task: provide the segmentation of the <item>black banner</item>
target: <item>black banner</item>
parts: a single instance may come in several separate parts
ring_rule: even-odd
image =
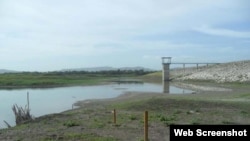
[[[250,141],[250,125],[170,125],[170,141],[178,141],[189,140],[196,141],[204,139],[209,139],[213,141],[220,141],[226,139],[230,139],[241,141]]]

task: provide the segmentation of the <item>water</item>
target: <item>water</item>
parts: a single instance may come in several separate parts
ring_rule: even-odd
[[[0,90],[0,128],[5,128],[4,120],[8,122],[11,126],[15,126],[15,118],[12,109],[12,105],[16,104],[23,107],[27,104],[27,93],[29,93],[29,97],[31,113],[33,116],[38,117],[44,115],[54,113],[58,113],[67,110],[72,109],[72,105],[76,102],[80,100],[93,99],[98,99],[111,98],[116,97],[123,93],[127,91],[131,91],[154,92],[163,92],[163,86],[158,84],[144,83],[140,84],[112,84],[106,85],[84,86],[64,87],[56,88],[30,89]],[[169,86],[169,93],[183,93],[184,90],[173,86]],[[191,93],[191,91],[185,89],[185,93]]]

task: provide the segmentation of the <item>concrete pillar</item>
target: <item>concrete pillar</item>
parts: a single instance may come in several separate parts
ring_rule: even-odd
[[[170,91],[170,82],[168,81],[163,81],[163,93],[169,93]]]
[[[183,64],[183,76],[185,76],[185,64]]]
[[[163,81],[163,82],[168,81],[170,81],[170,63],[162,63],[163,67],[162,75]]]
[[[170,75],[170,71],[171,57],[162,57],[162,64],[163,68],[162,73],[162,79],[163,89],[163,93],[169,93],[169,87]]]

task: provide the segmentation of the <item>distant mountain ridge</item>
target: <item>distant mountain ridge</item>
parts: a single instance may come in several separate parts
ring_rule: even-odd
[[[154,70],[147,68],[136,66],[138,67],[125,67],[117,68],[105,66],[103,67],[96,67],[82,68],[68,69],[64,69],[60,71],[91,71],[89,72],[96,71],[104,71],[119,70],[133,70],[131,71],[139,70],[150,71],[154,71]]]
[[[18,71],[9,70],[5,69],[0,69],[0,74],[7,73],[14,73]]]
[[[102,71],[120,70],[133,70],[131,71],[138,70],[151,71],[155,71],[155,70],[147,68],[136,66],[138,67],[125,67],[117,68],[106,66],[102,67],[96,67],[82,68],[78,68],[68,69],[56,70],[60,72],[73,71],[87,71],[91,72]],[[4,69],[0,69],[0,74],[8,73],[12,73],[25,72],[23,71],[17,71]]]

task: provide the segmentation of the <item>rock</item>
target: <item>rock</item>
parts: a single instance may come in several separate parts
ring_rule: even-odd
[[[176,70],[172,70],[172,74],[177,76],[179,76],[173,79],[180,80],[199,80],[212,81],[220,83],[231,82],[250,82],[250,60],[248,61],[242,61],[227,63],[225,63],[217,65],[213,65],[208,67],[200,67],[200,69],[198,70],[193,68],[187,68],[185,69],[185,74],[180,74],[183,73],[184,73],[184,71],[179,70],[181,69]]]

